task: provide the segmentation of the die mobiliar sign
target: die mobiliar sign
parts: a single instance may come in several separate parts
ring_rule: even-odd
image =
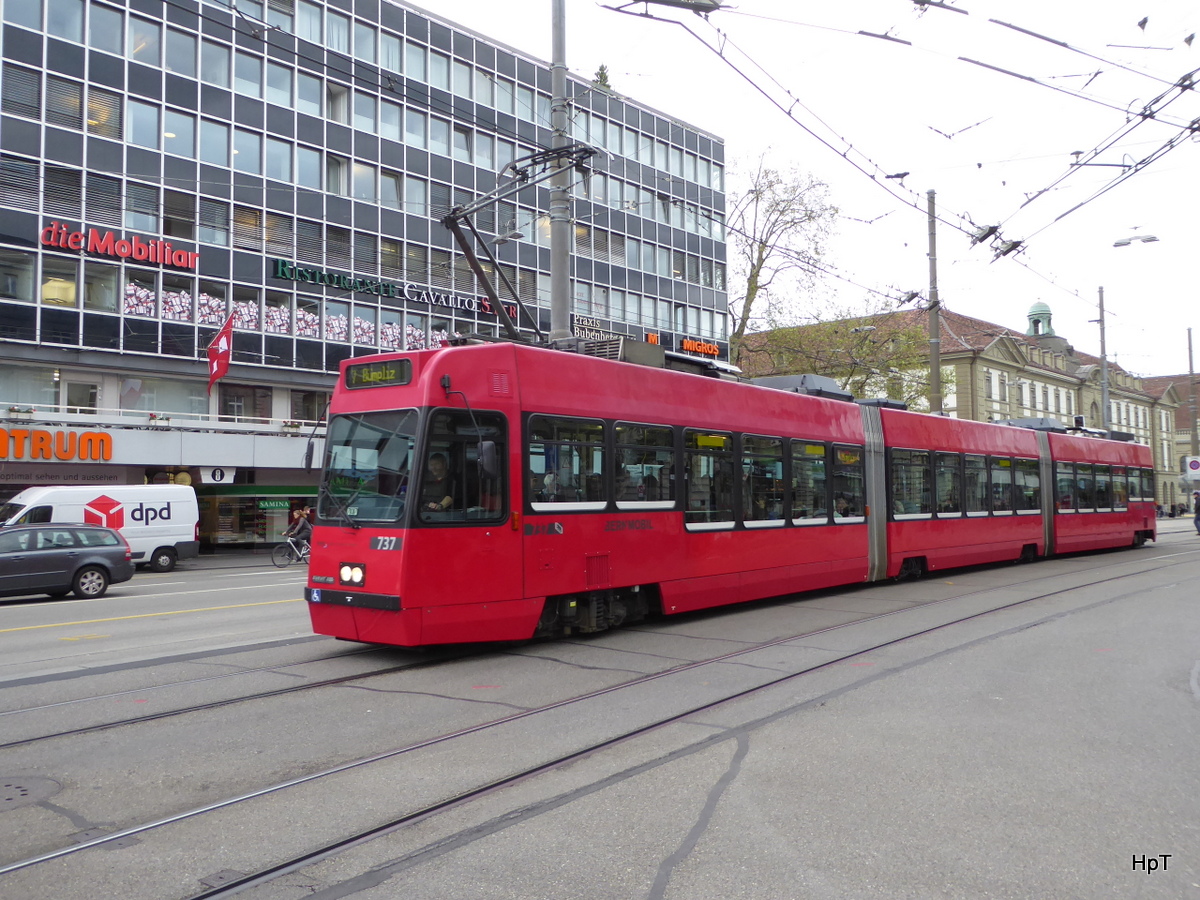
[[[72,250],[83,250],[88,253],[193,269],[197,267],[200,253],[176,248],[169,241],[164,239],[146,239],[136,235],[129,239],[118,237],[115,232],[89,228],[85,231],[74,231],[58,221],[53,221],[41,231],[40,241],[43,246]]]

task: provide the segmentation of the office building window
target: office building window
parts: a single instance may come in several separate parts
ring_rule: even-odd
[[[427,118],[424,113],[413,109],[406,109],[405,114],[405,142],[412,146],[424,149],[427,143]]]
[[[163,197],[163,224],[162,233],[167,236],[188,240],[193,238],[197,213],[196,206],[196,199],[193,195],[174,191],[166,190]]]
[[[385,33],[380,35],[379,46],[379,64],[385,72],[401,73],[402,69],[402,41],[397,37]]]
[[[238,171],[253,174],[261,174],[262,135],[255,133],[235,128],[234,137],[234,168]]]
[[[368,132],[374,132],[376,128],[376,101],[373,96],[357,91],[354,96],[354,119],[353,124],[356,129]]]
[[[46,29],[49,34],[78,43],[83,41],[83,0],[47,0],[46,15]],[[37,6],[31,2],[28,6]]]
[[[376,59],[376,33],[375,29],[357,20],[354,24],[354,57],[362,62],[374,63]]]
[[[421,82],[427,82],[427,51],[423,46],[410,43],[406,45],[406,74],[410,79]]]
[[[322,186],[322,161],[320,151],[301,146],[296,150],[296,185],[320,190]]]
[[[295,33],[297,37],[318,44],[322,44],[322,25],[323,11],[321,7],[303,0],[297,0],[295,8]]]
[[[240,52],[235,57],[234,90],[241,94],[257,98],[262,96],[262,70],[263,62],[261,58]]]
[[[83,87],[81,83],[63,79],[53,75],[48,75],[46,85],[46,118],[47,122],[79,130],[83,129]]]
[[[168,28],[166,39],[166,54],[164,60],[164,68],[169,72],[191,78],[196,77],[196,64],[197,44],[195,36]]]
[[[350,188],[349,179],[349,160],[332,154],[326,154],[326,192],[347,196]]]
[[[0,86],[0,107],[5,112],[32,118],[41,118],[41,92],[42,84],[40,72],[11,64],[5,62],[2,75],[3,80]]]
[[[129,182],[126,188],[125,218],[124,223],[126,228],[146,233],[156,233],[159,229],[159,191],[156,187]]]
[[[221,166],[229,166],[229,126],[206,119],[201,121],[200,128],[200,159],[205,162]]]
[[[94,3],[90,5],[88,21],[88,43],[91,48],[119,55],[123,52],[123,40],[124,30],[122,13],[109,7]],[[6,9],[32,6],[18,2],[6,4]]]
[[[201,48],[201,61],[200,74],[203,81],[222,87],[228,87],[230,82],[230,48],[208,41],[203,41]]]
[[[198,241],[227,247],[229,240],[229,208],[227,203],[201,198],[199,202],[198,223]]]
[[[288,107],[292,106],[292,93],[293,71],[289,68],[269,61],[267,65],[266,88],[266,100],[277,105]]]
[[[374,166],[361,163],[353,163],[353,189],[352,194],[355,199],[374,201],[378,199],[375,185],[376,171]]]
[[[350,54],[350,22],[346,16],[330,11],[328,11],[326,21],[326,44],[329,49],[345,54]]]
[[[323,92],[321,80],[317,77],[297,72],[296,83],[296,108],[300,112],[319,117],[322,113],[322,102]]]
[[[168,109],[164,114],[164,125],[163,132],[164,144],[163,148],[166,152],[182,156],[195,157],[195,120],[194,116]]]
[[[264,173],[267,178],[287,182],[292,182],[292,144],[268,137],[265,142],[265,158]]]
[[[347,87],[329,82],[326,92],[326,107],[328,118],[333,121],[343,124],[349,124],[350,91]]]
[[[130,16],[128,22],[128,37],[127,48],[129,58],[150,66],[159,67],[161,59],[161,26],[156,23]]]
[[[92,134],[108,138],[119,139],[123,132],[122,102],[119,95],[96,87],[89,87],[87,102],[87,131]]]

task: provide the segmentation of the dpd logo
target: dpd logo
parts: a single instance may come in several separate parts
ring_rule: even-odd
[[[93,524],[119,529],[124,526],[124,505],[119,501],[105,495],[102,495],[84,505],[84,523]]]

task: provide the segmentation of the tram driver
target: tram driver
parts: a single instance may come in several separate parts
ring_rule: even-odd
[[[428,511],[444,511],[450,509],[453,503],[454,484],[449,474],[447,458],[443,453],[433,453],[429,458],[421,489],[420,509]]]

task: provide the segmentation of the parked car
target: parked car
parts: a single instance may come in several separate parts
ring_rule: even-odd
[[[131,548],[119,531],[107,527],[79,524],[46,523],[34,525],[14,525],[0,529],[0,598],[43,593],[59,598],[73,591],[77,597],[88,599],[103,596],[110,584],[128,581],[135,571]]]

